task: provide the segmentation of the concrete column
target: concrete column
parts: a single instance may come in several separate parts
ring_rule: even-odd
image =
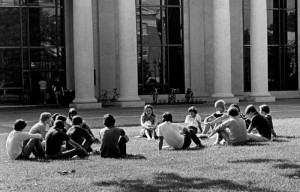
[[[118,12],[119,32],[118,37],[119,35],[119,72],[120,80],[119,84],[120,96],[118,99],[118,103],[123,107],[139,107],[144,106],[145,102],[141,100],[138,94],[138,90],[137,57],[137,45],[136,22],[136,13],[135,0],[118,0]]]
[[[275,101],[275,97],[271,97],[268,91],[268,57],[267,34],[267,12],[266,1],[258,0],[250,0],[250,7],[251,8],[250,15],[250,38],[251,51],[250,55],[251,59],[251,92],[248,99],[257,102],[262,102]]]
[[[73,102],[77,108],[100,108],[102,103],[98,103],[95,97],[94,84],[94,68],[93,45],[93,35],[92,12],[92,0],[77,0],[73,2],[73,22],[74,44],[74,53],[75,93],[75,98]]]
[[[237,103],[239,100],[232,95],[231,80],[231,43],[230,20],[230,11],[229,0],[213,0],[213,38],[214,56],[213,54],[214,62],[214,92],[212,96],[214,98],[226,100],[226,102]]]

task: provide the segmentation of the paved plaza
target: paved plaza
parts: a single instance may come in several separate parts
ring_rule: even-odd
[[[1,106],[0,109],[0,134],[2,134],[10,132],[13,124],[16,119],[22,118],[28,122],[27,130],[28,129],[39,120],[39,116],[42,112],[59,113],[67,116],[68,112],[68,108],[66,107],[57,108],[53,106],[29,106],[19,107],[13,106],[9,107]],[[116,117],[116,125],[124,127],[133,126],[139,126],[140,122],[140,116],[143,111],[143,108],[126,108],[114,107],[106,107],[99,109],[92,109],[78,110],[78,115],[82,116],[87,123],[93,128],[99,128],[103,127],[102,121],[105,114],[110,113]],[[194,105],[197,109],[203,120],[205,117],[214,112],[213,103],[208,103],[204,104],[185,104],[163,105],[154,105],[154,111],[157,116],[158,114],[158,120],[161,121],[161,115],[167,111],[172,113],[174,117],[174,122],[183,122],[187,114],[187,110],[190,106]],[[291,99],[287,100],[278,100],[275,102],[268,103],[271,109],[272,114],[274,119],[279,118],[300,118],[300,99]],[[245,107],[252,103],[247,102],[241,102],[239,104],[242,111],[244,111]],[[253,103],[257,107],[263,103]],[[230,104],[226,104],[227,108]]]

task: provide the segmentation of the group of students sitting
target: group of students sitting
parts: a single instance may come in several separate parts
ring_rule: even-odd
[[[29,159],[32,152],[36,158],[59,159],[66,159],[74,157],[86,157],[92,154],[99,154],[103,157],[126,157],[126,143],[130,140],[123,129],[115,127],[115,118],[109,114],[104,115],[103,120],[104,128],[100,129],[99,139],[95,136],[85,121],[77,113],[76,108],[71,108],[67,117],[57,113],[53,115],[47,112],[41,113],[39,122],[32,126],[28,134],[24,130],[28,124],[22,119],[17,119],[14,124],[14,129],[8,136],[6,142],[6,148],[8,156],[12,159]],[[158,149],[161,150],[164,141],[171,147],[175,149],[186,149],[190,147],[192,140],[195,144],[195,148],[203,148],[200,138],[209,138],[216,134],[218,134],[214,145],[243,145],[250,141],[258,142],[269,141],[272,135],[276,137],[270,113],[270,108],[266,105],[260,105],[260,114],[253,105],[248,105],[245,110],[245,115],[241,113],[238,104],[232,104],[226,112],[224,100],[219,100],[215,102],[215,112],[204,119],[204,127],[202,130],[201,117],[194,106],[190,107],[184,123],[174,123],[172,114],[166,111],[162,116],[162,123],[159,124],[156,116],[151,105],[146,105],[140,119],[142,128],[140,136],[145,137],[149,140],[159,138]],[[95,150],[91,147],[93,143],[100,143],[100,150]],[[48,131],[46,127],[50,127]]]
[[[158,150],[162,150],[163,141],[165,140],[167,144],[175,149],[184,149],[189,148],[192,140],[196,144],[195,148],[202,148],[203,146],[199,138],[210,138],[214,135],[217,134],[216,140],[213,145],[243,145],[249,142],[262,142],[271,140],[272,134],[274,138],[277,136],[274,130],[272,119],[269,106],[265,104],[259,106],[260,112],[252,105],[248,105],[245,110],[245,114],[241,113],[238,104],[231,104],[227,111],[225,108],[225,102],[221,100],[216,101],[214,106],[217,112],[215,112],[204,119],[204,127],[202,130],[201,120],[201,116],[197,113],[197,109],[193,106],[188,109],[189,114],[186,117],[184,123],[173,123],[173,118],[171,113],[167,112],[162,115],[162,123],[158,125],[157,116],[154,114],[152,105],[146,105],[140,120],[143,128],[140,133],[140,136],[145,137],[149,140],[154,139],[158,136],[159,142]]]
[[[91,154],[99,154],[103,157],[121,157],[126,155],[126,144],[129,139],[125,134],[124,130],[115,127],[115,119],[111,114],[106,114],[103,121],[105,128],[100,130],[100,140],[96,138],[90,128],[81,116],[77,115],[77,112],[75,108],[71,108],[67,117],[63,115],[57,114],[52,115],[47,112],[41,113],[39,122],[33,125],[28,133],[23,130],[27,127],[27,123],[22,119],[17,119],[14,124],[14,129],[8,136],[6,142],[6,148],[8,156],[13,160],[24,159],[29,159],[32,152],[36,158],[43,159],[66,159],[76,157],[83,158],[81,157],[86,157]],[[93,150],[91,146],[94,143],[101,143],[100,150]],[[46,128],[50,127],[48,131]]]

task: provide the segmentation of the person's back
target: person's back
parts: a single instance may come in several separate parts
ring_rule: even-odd
[[[238,143],[246,142],[248,140],[247,133],[246,125],[245,121],[237,116],[238,117],[230,117],[226,122],[228,130],[224,130],[228,133],[229,137],[229,142],[233,144]]]
[[[72,126],[72,127],[68,129],[67,134],[72,140],[81,145],[84,141],[85,140],[86,140],[90,141],[92,137],[86,129],[82,128],[77,125],[76,125]],[[69,144],[67,144],[67,149],[72,149],[73,147]]]
[[[101,139],[100,153],[102,157],[116,157],[120,156],[121,152],[118,146],[118,142],[121,136],[124,136],[125,134],[124,130],[119,128],[114,127],[110,128],[106,127],[100,130],[100,141]]]
[[[252,118],[251,125],[256,128],[259,133],[259,134],[268,139],[271,139],[271,130],[269,122],[266,117],[258,113]]]
[[[61,131],[60,131],[55,128],[52,128],[47,132],[45,140],[46,142],[46,155],[47,155],[51,156],[60,152],[61,151],[61,147],[64,141],[68,141],[69,139],[69,138],[66,134]]]
[[[163,137],[168,144],[172,147],[176,149],[180,149],[183,146],[184,142],[184,136],[179,132],[183,130],[183,128],[180,124],[169,122],[164,122],[158,126],[158,136],[163,136]]]

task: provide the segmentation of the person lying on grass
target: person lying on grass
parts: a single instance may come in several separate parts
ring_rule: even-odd
[[[243,119],[239,117],[239,113],[238,109],[234,107],[230,107],[228,111],[229,118],[219,125],[213,129],[212,133],[208,136],[211,137],[218,132],[218,136],[214,144],[214,145],[218,145],[224,138],[224,144],[227,145],[239,145],[246,144],[248,140],[248,138],[246,128],[246,124],[244,120]]]
[[[161,123],[158,127],[158,133],[159,141],[158,150],[161,150],[163,145],[163,140],[165,140],[169,145],[175,149],[185,149],[189,148],[192,139],[198,148],[202,148],[203,146],[201,142],[194,132],[189,130],[188,128],[184,127],[181,125],[176,123],[172,123],[173,118],[171,113],[167,112],[166,112],[162,115],[162,119],[163,123]]]
[[[106,157],[104,158],[110,157],[115,158],[122,157],[126,157],[126,144],[129,140],[129,139],[124,130],[119,128],[115,127],[115,119],[112,115],[108,114],[105,114],[103,120],[104,128],[100,130],[100,144],[101,142],[100,149],[100,153],[101,157]]]
[[[46,140],[46,158],[51,159],[66,159],[71,158],[75,156],[84,157],[88,156],[87,152],[82,146],[78,144],[69,137],[64,131],[64,123],[59,120],[55,120],[53,128],[52,126],[48,132],[47,131],[45,142]],[[74,148],[70,150],[66,150],[63,146],[64,141],[65,142],[69,144],[74,147]]]
[[[150,105],[145,105],[144,110],[140,118],[140,122],[143,129],[141,130],[140,135],[142,137],[147,137],[148,140],[155,139],[156,135],[155,129],[157,128],[157,118],[153,111],[153,107]]]
[[[37,158],[44,158],[44,151],[42,147],[41,142],[42,135],[37,133],[33,134],[27,133],[23,131],[27,125],[27,123],[22,119],[17,119],[14,124],[14,129],[8,136],[6,142],[6,150],[9,157],[13,160],[25,159],[29,159],[29,158],[32,152]],[[23,145],[23,144],[25,140],[30,140],[25,144],[27,145]]]
[[[249,141],[258,142],[262,142],[269,141],[271,138],[271,130],[270,125],[266,117],[258,113],[258,112],[254,106],[252,105],[248,105],[245,110],[246,117],[249,119],[251,119],[251,123],[248,129],[247,129],[249,140]],[[259,132],[257,133],[252,133],[253,129],[255,129]]]
[[[68,129],[67,134],[71,139],[83,147],[88,152],[92,152],[93,150],[91,147],[91,146],[95,141],[95,139],[89,133],[87,130],[82,128],[83,122],[82,118],[78,115],[73,117],[72,122],[73,126]],[[67,147],[68,150],[73,149],[74,147],[67,143],[66,147]]]

